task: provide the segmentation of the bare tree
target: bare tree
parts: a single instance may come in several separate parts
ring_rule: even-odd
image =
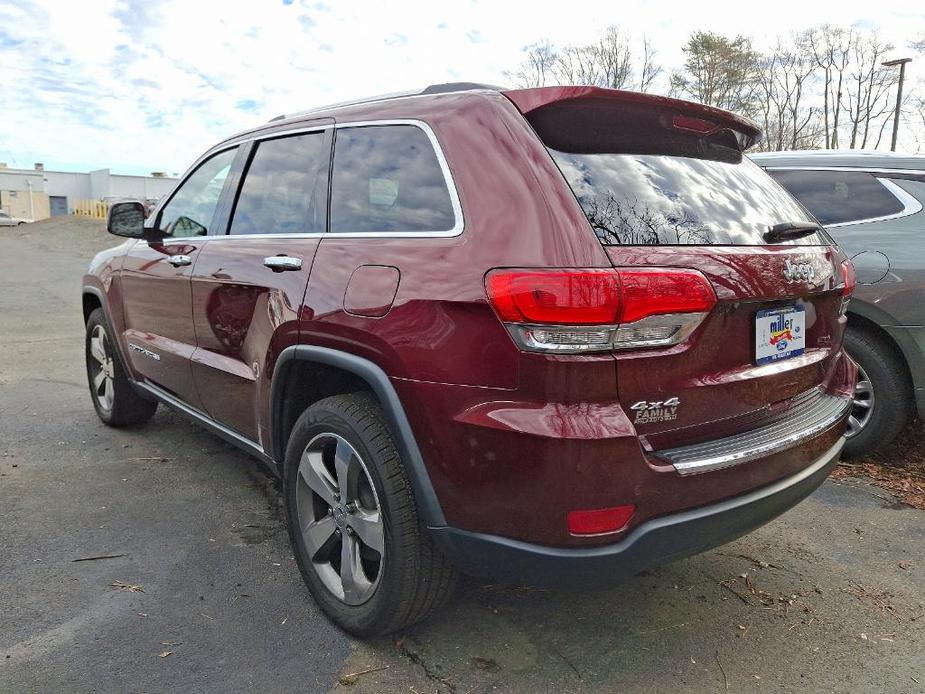
[[[644,37],[642,41],[643,45],[642,51],[643,55],[639,83],[639,91],[644,92],[648,92],[651,88],[654,82],[663,71],[662,66],[654,62],[657,51],[653,49],[648,38]]]
[[[838,147],[838,136],[844,80],[855,38],[853,30],[845,30],[827,24],[805,32],[802,39],[809,46],[815,61],[822,70],[824,79],[823,90],[823,112],[825,143],[825,149],[833,149]]]
[[[633,77],[634,61],[629,42],[621,33],[619,27],[610,25],[596,47],[596,51],[601,71],[601,81],[596,83],[602,86],[621,89],[630,86]]]
[[[516,71],[507,71],[503,73],[506,78],[513,81],[516,86],[522,88],[542,87],[547,85],[554,77],[554,71],[557,61],[556,51],[549,39],[538,43],[532,44],[524,48],[525,57]]]
[[[760,147],[767,150],[806,149],[818,146],[820,137],[818,123],[819,109],[806,104],[812,76],[818,68],[812,56],[803,50],[786,48],[779,39],[775,50],[759,59],[758,81],[760,93],[759,104],[759,116],[765,135]]]
[[[646,38],[642,37],[642,58],[638,58],[631,42],[617,26],[609,26],[598,41],[584,45],[570,45],[557,49],[548,39],[524,48],[525,56],[518,69],[504,73],[505,77],[520,87],[538,87],[553,84],[568,84],[589,85],[621,89],[638,88],[642,91],[648,91],[663,70],[655,61],[656,52]]]
[[[889,96],[897,80],[896,72],[881,65],[886,54],[894,48],[891,44],[881,43],[876,34],[854,40],[851,59],[852,69],[849,79],[846,84],[845,106],[850,124],[850,148],[866,147],[870,139],[872,125],[892,111]]]
[[[552,69],[558,83],[565,84],[599,85],[603,78],[602,67],[600,61],[600,52],[597,46],[593,45],[584,46],[567,46],[558,52]]]

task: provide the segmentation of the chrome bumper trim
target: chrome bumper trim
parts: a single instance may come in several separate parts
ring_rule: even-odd
[[[747,462],[783,451],[794,446],[803,440],[817,435],[835,424],[847,414],[851,406],[851,400],[816,391],[812,397],[798,396],[793,405],[772,421],[759,428],[720,439],[654,452],[655,456],[671,464],[682,475],[689,475],[721,469]]]

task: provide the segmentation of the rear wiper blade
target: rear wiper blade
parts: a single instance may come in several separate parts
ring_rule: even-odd
[[[819,224],[808,222],[782,222],[771,227],[763,235],[764,240],[768,243],[795,239],[803,237],[823,230]]]

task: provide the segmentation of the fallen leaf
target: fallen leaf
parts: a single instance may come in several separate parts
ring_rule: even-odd
[[[164,651],[159,654],[160,659],[161,658],[165,658],[171,655],[173,651]]]
[[[389,668],[390,666],[386,665],[384,666],[371,668],[357,672],[345,675],[339,678],[339,683],[344,686],[350,686],[355,685],[361,675],[384,670]]]
[[[145,592],[142,585],[138,585],[128,584],[117,580],[110,584],[113,587],[130,592]]]

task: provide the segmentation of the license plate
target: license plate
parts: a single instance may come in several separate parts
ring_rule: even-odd
[[[792,357],[802,354],[805,348],[805,310],[801,305],[782,309],[768,309],[759,311],[756,316],[755,334],[756,338],[756,364],[762,364]]]

